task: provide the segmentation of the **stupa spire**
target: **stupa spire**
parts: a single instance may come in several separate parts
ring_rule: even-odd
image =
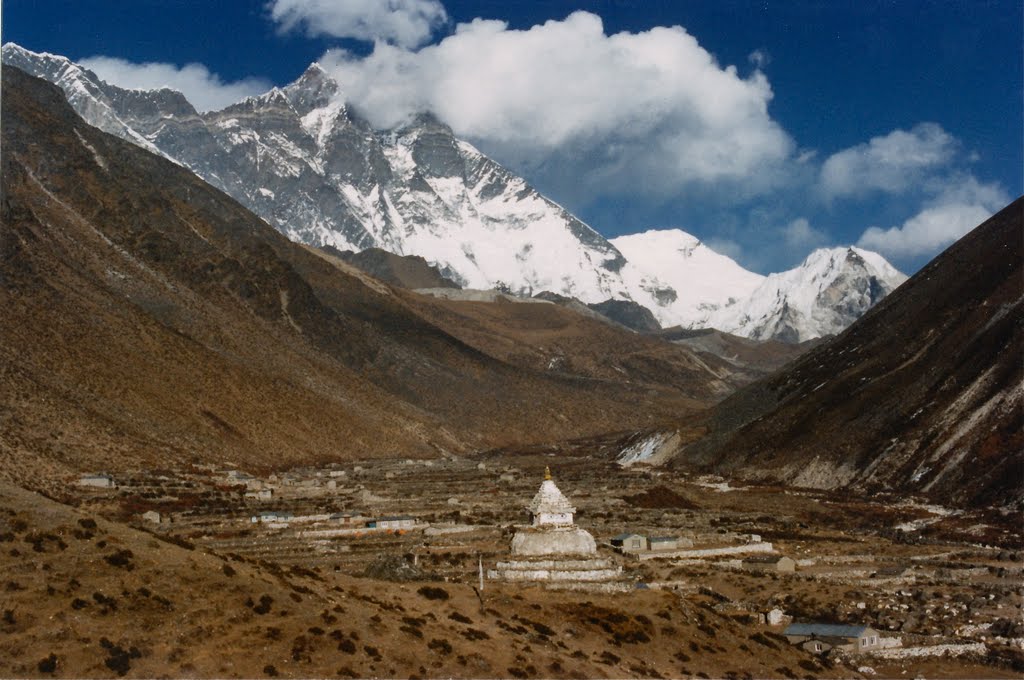
[[[544,480],[548,481],[552,480],[552,478],[549,466],[545,466]]]

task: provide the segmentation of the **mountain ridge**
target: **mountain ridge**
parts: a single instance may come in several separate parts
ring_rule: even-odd
[[[507,354],[507,361],[443,328],[446,317],[420,296],[391,288],[319,250],[290,241],[246,209],[182,167],[82,122],[56,87],[5,65],[3,72],[3,180],[0,201],[0,297],[6,317],[0,328],[0,380],[11,399],[0,409],[0,469],[11,480],[56,479],[68,471],[233,460],[255,467],[278,467],[340,457],[437,457],[520,441],[541,441],[604,431],[611,421],[627,428],[670,419],[676,413],[700,408],[729,390],[728,377],[684,349],[661,344],[638,348],[633,334],[547,304],[559,315],[548,324],[591,340],[562,344],[568,364],[557,371],[536,360],[547,358],[493,308],[483,332]],[[625,374],[597,373],[593,361],[574,372],[569,363],[594,355],[622,355]],[[528,315],[516,322],[536,327],[538,321]]]
[[[455,137],[450,128],[426,113],[393,130],[376,131],[342,100],[337,83],[315,62],[292,84],[238,102],[219,111],[197,112],[182,95],[167,91],[126,90],[109,84],[63,57],[33,53],[9,42],[3,46],[3,60],[60,85],[78,112],[91,124],[175,160],[249,208],[292,240],[314,246],[359,251],[375,247],[400,255],[420,255],[463,288],[507,289],[527,297],[545,290],[594,305],[611,300],[634,301],[651,311],[662,326],[700,327],[714,322],[720,330],[753,337],[775,337],[773,328],[792,342],[831,332],[855,318],[848,313],[832,315],[837,323],[796,328],[809,314],[778,323],[785,310],[766,315],[762,302],[752,306],[766,318],[744,325],[744,312],[737,307],[763,277],[714,252],[683,231],[663,230],[657,238],[685,241],[672,261],[657,260],[663,248],[648,246],[628,257],[619,249],[654,237],[654,231],[608,240],[470,144]],[[887,291],[899,284],[901,275],[881,281],[879,288]],[[863,289],[859,278],[850,284]]]
[[[689,426],[705,427],[707,435],[682,447],[675,462],[679,465],[755,480],[818,488],[839,488],[919,494],[945,504],[979,506],[1020,505],[1024,500],[1024,363],[1024,200],[1020,198],[960,239],[837,337],[814,349],[771,376],[739,390]]]

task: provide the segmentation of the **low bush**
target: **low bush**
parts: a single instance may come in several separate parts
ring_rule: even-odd
[[[57,658],[55,654],[51,653],[49,656],[39,661],[37,665],[37,668],[40,673],[55,673],[57,666]]]
[[[449,593],[444,589],[439,587],[423,586],[416,592],[428,600],[448,600],[450,597]]]
[[[434,638],[428,644],[428,648],[445,656],[451,655],[453,649],[451,645],[447,640],[438,639]]]

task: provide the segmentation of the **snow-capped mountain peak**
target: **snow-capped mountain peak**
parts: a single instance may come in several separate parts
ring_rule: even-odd
[[[758,339],[775,338],[793,342],[839,333],[908,278],[875,253],[851,246],[815,250],[798,267],[781,273],[769,275],[747,298],[722,308],[710,316],[709,325],[718,328],[730,327],[735,334]]]
[[[525,295],[547,291],[596,304],[612,299],[633,301],[649,308],[663,326],[713,327],[742,335],[798,340],[839,331],[903,278],[877,255],[857,249],[839,249],[843,254],[816,252],[798,269],[766,277],[748,271],[680,229],[656,230],[608,240],[514,174],[453,134],[451,128],[427,112],[392,130],[375,130],[346,104],[337,82],[314,61],[295,82],[213,112],[197,112],[179,92],[126,90],[100,80],[94,73],[56,55],[37,54],[9,43],[3,47],[3,61],[57,84],[86,122],[180,163],[228,194],[295,241],[353,251],[376,247],[401,255],[420,255],[451,279],[471,288],[500,288]]]
[[[611,241],[624,255],[629,263],[624,275],[636,301],[649,307],[663,326],[677,325],[700,327],[706,324],[711,313],[725,305],[747,297],[765,278],[745,269],[733,260],[710,249],[694,236],[680,229],[664,229],[617,237]]]
[[[119,116],[113,104],[103,91],[105,84],[92,72],[76,64],[63,56],[46,53],[35,53],[9,42],[2,46],[2,62],[17,67],[31,74],[48,80],[61,87],[70,103],[87,122],[105,131],[128,140],[152,152],[174,160],[173,156],[166,153],[153,144]]]

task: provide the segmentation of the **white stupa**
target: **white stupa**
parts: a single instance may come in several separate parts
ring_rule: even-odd
[[[576,509],[557,487],[551,478],[550,469],[545,469],[545,478],[533,499],[526,509],[530,512],[532,520],[531,526],[520,529],[513,538],[511,548],[514,555],[530,556],[551,555],[591,555],[596,553],[596,542],[591,534],[573,524],[573,516]]]

